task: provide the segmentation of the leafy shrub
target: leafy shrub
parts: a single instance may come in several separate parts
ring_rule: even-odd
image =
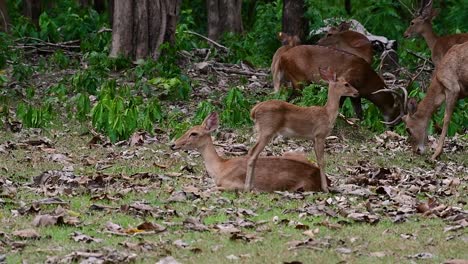
[[[71,83],[74,91],[80,92],[84,92],[95,95],[98,88],[101,85],[102,81],[101,75],[100,77],[97,72],[92,70],[83,70],[85,71],[80,71],[74,74],[71,78]]]
[[[226,96],[223,101],[223,106],[224,106],[223,110],[221,114],[221,121],[227,126],[232,127],[236,127],[242,125],[251,123],[250,116],[250,104],[245,98],[242,92],[239,88],[231,88]]]
[[[210,113],[215,111],[216,109],[216,107],[208,101],[203,101],[199,103],[197,109],[195,113],[195,116],[192,122],[195,125],[201,124],[203,121]]]
[[[19,62],[21,63],[17,63],[13,64],[13,72],[12,74],[15,79],[20,82],[26,81],[30,79],[32,77],[34,70],[32,66]]]
[[[187,100],[189,97],[191,91],[191,87],[187,80],[182,80],[179,78],[168,78],[159,77],[151,79],[147,82],[151,84],[162,90],[161,93],[162,95],[170,98],[171,99],[176,99]]]
[[[21,121],[24,126],[32,128],[41,128],[45,127],[49,124],[53,117],[53,110],[50,104],[46,104],[41,107],[35,107],[31,104],[19,103],[17,110],[17,115]]]

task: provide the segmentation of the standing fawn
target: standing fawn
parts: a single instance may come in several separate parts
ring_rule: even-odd
[[[452,113],[453,113],[457,100],[462,99],[468,96],[468,42],[453,46],[441,60],[434,73],[426,96],[416,107],[416,101],[413,97],[408,103],[408,114],[403,117],[403,121],[406,125],[414,152],[423,154],[425,148],[425,144],[427,140],[427,128],[432,115],[443,102],[445,98],[446,104],[443,127],[437,146],[436,150],[430,159],[434,160],[440,155],[443,149],[444,140],[447,133]]]
[[[456,44],[460,44],[468,41],[468,33],[455,34],[444,36],[438,36],[433,32],[432,22],[433,18],[437,15],[437,11],[432,8],[432,0],[428,1],[423,0],[421,3],[421,7],[418,12],[418,16],[413,19],[404,34],[406,38],[412,37],[420,35],[425,39],[428,46],[431,51],[432,61],[436,67],[445,54],[452,46]]]
[[[201,125],[192,127],[172,145],[170,149],[198,150],[201,154],[204,160],[205,167],[210,177],[214,179],[215,183],[220,189],[229,190],[243,190],[246,176],[248,157],[237,157],[229,159],[221,158],[216,151],[211,138],[211,132],[217,129],[218,125],[218,115],[212,112],[204,121]],[[257,163],[257,177],[253,183],[254,189],[260,191],[296,191],[300,190],[307,191],[320,191],[321,187],[320,169],[314,164],[309,162],[303,155],[287,153],[281,157],[260,157]]]
[[[325,170],[324,153],[325,139],[333,128],[339,109],[339,101],[341,96],[358,96],[358,91],[342,78],[336,78],[336,73],[331,69],[326,70],[320,69],[320,73],[323,79],[329,83],[327,104],[323,107],[316,106],[306,107],[300,107],[283,101],[275,100],[266,101],[258,104],[251,110],[251,117],[255,123],[255,128],[257,132],[257,142],[249,152],[250,157],[248,161],[247,172],[247,177],[245,183],[245,190],[250,190],[253,184],[256,180],[256,174],[257,160],[260,154],[265,147],[275,136],[280,135],[298,137],[312,139],[316,155],[320,170],[321,183],[321,187],[324,192],[328,192]]]

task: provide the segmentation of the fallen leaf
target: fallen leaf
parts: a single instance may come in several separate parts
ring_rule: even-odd
[[[40,236],[38,232],[36,230],[32,229],[26,229],[22,230],[19,230],[15,231],[12,233],[13,235],[23,239],[36,239],[40,238]]]

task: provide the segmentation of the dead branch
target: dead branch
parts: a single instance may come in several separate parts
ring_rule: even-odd
[[[229,48],[226,47],[213,40],[198,33],[191,31],[187,30],[189,31],[183,31],[186,33],[194,35],[204,39],[217,47],[222,49],[226,51],[227,52],[229,52]]]

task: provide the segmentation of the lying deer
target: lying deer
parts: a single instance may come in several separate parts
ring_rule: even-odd
[[[434,160],[441,154],[451,117],[458,99],[462,99],[468,96],[468,42],[453,46],[441,60],[434,73],[426,96],[416,107],[416,100],[412,97],[408,102],[408,114],[402,118],[406,126],[410,136],[413,149],[416,153],[424,153],[427,138],[427,128],[432,115],[443,102],[445,98],[446,104],[443,127],[435,152],[431,158]]]
[[[342,22],[338,27],[331,27],[325,36],[318,41],[317,44],[323,46],[327,46],[346,51],[350,53],[360,57],[370,64],[372,63],[373,55],[373,49],[371,41],[364,35],[360,33],[355,31],[349,30],[351,23]]]
[[[284,76],[285,79],[291,81],[294,88],[298,89],[302,88],[302,83],[315,82],[320,82],[320,78],[319,67],[325,68],[330,67],[336,71],[337,75],[343,77],[354,87],[359,91],[359,97],[352,98],[353,107],[358,117],[362,119],[362,110],[360,100],[361,97],[368,99],[377,106],[383,115],[385,121],[390,125],[394,125],[400,121],[403,114],[403,104],[399,98],[390,93],[382,93],[374,94],[375,91],[387,88],[384,82],[380,77],[365,60],[357,56],[344,51],[328,47],[312,45],[302,45],[291,48],[279,56],[278,69],[275,74],[279,76]],[[275,91],[279,91],[280,86],[279,77],[273,76],[274,85]]]
[[[274,83],[278,83],[280,85],[284,82],[282,74],[278,74],[278,65],[280,56],[289,49],[298,45],[300,45],[300,40],[298,36],[291,36],[285,33],[281,32],[278,33],[278,38],[282,44],[283,45],[279,48],[277,50],[272,58],[271,71],[273,78],[277,78],[277,80],[274,80]],[[279,91],[279,87],[278,85],[278,89]],[[275,87],[275,91],[277,90]]]
[[[189,150],[194,149],[201,152],[207,172],[214,179],[215,183],[220,189],[229,190],[243,190],[246,174],[248,157],[239,157],[228,159],[221,158],[216,151],[211,138],[211,133],[218,128],[218,115],[212,112],[201,124],[190,129],[171,146],[172,150],[180,149]],[[257,178],[252,182],[255,190],[268,192],[275,191],[296,191],[300,190],[307,191],[319,191],[321,187],[320,169],[314,164],[309,162],[304,156],[288,153],[281,157],[262,157],[258,159],[257,166]],[[327,178],[325,186],[330,182]]]
[[[323,79],[329,83],[327,104],[323,107],[316,106],[308,107],[300,107],[283,101],[273,100],[262,102],[256,105],[251,111],[251,117],[255,123],[255,128],[257,132],[257,142],[249,152],[250,157],[248,161],[247,170],[247,177],[245,183],[245,190],[250,190],[256,180],[258,173],[256,172],[260,167],[256,164],[260,154],[265,147],[275,136],[279,135],[299,137],[313,139],[315,152],[320,169],[321,187],[324,192],[328,192],[328,188],[326,179],[324,155],[325,139],[333,128],[338,114],[339,106],[339,101],[341,96],[358,96],[358,91],[349,83],[341,77],[337,79],[336,74],[333,70],[326,70],[320,69],[320,73]]]
[[[432,19],[436,16],[438,12],[432,8],[432,0],[425,4],[423,0],[421,6],[418,12],[418,16],[411,21],[410,25],[405,32],[404,35],[406,38],[413,37],[419,35],[423,36],[428,46],[431,51],[432,57],[432,62],[437,66],[445,54],[452,46],[456,44],[460,44],[468,41],[468,33],[456,34],[449,35],[445,36],[438,36],[434,33],[432,25]]]

